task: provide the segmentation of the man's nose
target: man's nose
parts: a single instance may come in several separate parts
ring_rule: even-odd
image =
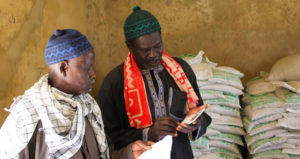
[[[153,58],[157,56],[157,54],[154,48],[151,48],[150,50],[149,57]]]
[[[96,75],[94,69],[92,69],[92,71],[90,75],[91,80],[92,79],[95,79],[96,77]]]

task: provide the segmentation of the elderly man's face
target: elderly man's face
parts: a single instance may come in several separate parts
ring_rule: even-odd
[[[93,68],[95,55],[93,50],[91,50],[83,54],[77,58],[70,60],[70,69],[69,76],[67,77],[68,82],[71,86],[74,94],[88,93],[92,88],[93,83],[95,82],[95,78],[96,76]]]
[[[135,61],[139,67],[140,68],[145,69],[149,69],[157,67],[159,64],[162,56],[163,50],[163,46],[160,32],[157,32],[159,31],[144,35],[139,37],[134,40],[133,44],[129,45],[128,44],[129,50],[133,52],[133,56]]]

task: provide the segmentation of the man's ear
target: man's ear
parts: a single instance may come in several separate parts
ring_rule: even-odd
[[[126,44],[129,51],[132,52],[133,52],[132,46],[133,47],[132,45],[133,44],[127,41],[125,41]]]
[[[61,61],[59,66],[60,70],[60,72],[65,78],[67,75],[67,73],[69,70],[70,69],[69,62],[68,60],[63,60],[65,61]]]

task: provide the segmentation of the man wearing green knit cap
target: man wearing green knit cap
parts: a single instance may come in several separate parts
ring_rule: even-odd
[[[161,37],[161,28],[157,19],[150,13],[136,6],[131,14],[127,18],[124,25],[124,31],[127,45],[129,52],[125,61],[110,72],[106,77],[99,91],[98,102],[103,114],[103,119],[105,126],[105,130],[112,141],[116,150],[120,149],[137,140],[147,140],[158,141],[169,135],[173,137],[171,152],[170,158],[175,159],[194,159],[190,143],[190,141],[198,138],[203,135],[206,131],[207,126],[211,123],[211,119],[205,112],[195,121],[191,124],[179,124],[190,110],[199,108],[203,104],[197,84],[195,75],[190,67],[186,62],[179,58],[173,58],[163,50],[163,45]]]

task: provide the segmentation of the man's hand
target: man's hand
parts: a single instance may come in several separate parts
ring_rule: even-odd
[[[177,131],[179,131],[183,133],[187,133],[192,132],[200,127],[203,122],[203,113],[200,117],[191,124],[190,125],[186,124],[182,124],[177,127]]]
[[[134,159],[138,159],[139,157],[143,152],[152,148],[151,146],[155,143],[151,141],[144,141],[139,140],[135,141],[134,143],[132,143],[131,147],[134,158]]]
[[[171,117],[167,116],[163,116],[156,119],[155,123],[151,126],[148,132],[148,139],[155,140],[153,141],[159,140],[161,136],[169,135],[173,136],[177,136],[177,131],[176,129],[177,127],[180,123],[178,121]]]
[[[177,131],[179,131],[183,133],[188,133],[192,132],[197,129],[202,125],[204,124],[204,118],[205,118],[203,114],[194,121],[193,118],[195,118],[199,115],[196,114],[202,113],[206,108],[207,110],[207,104],[204,104],[204,105],[190,109],[186,116],[187,121],[182,124],[181,124],[177,127]],[[191,122],[188,121],[193,121],[193,122],[190,124],[186,124]]]

